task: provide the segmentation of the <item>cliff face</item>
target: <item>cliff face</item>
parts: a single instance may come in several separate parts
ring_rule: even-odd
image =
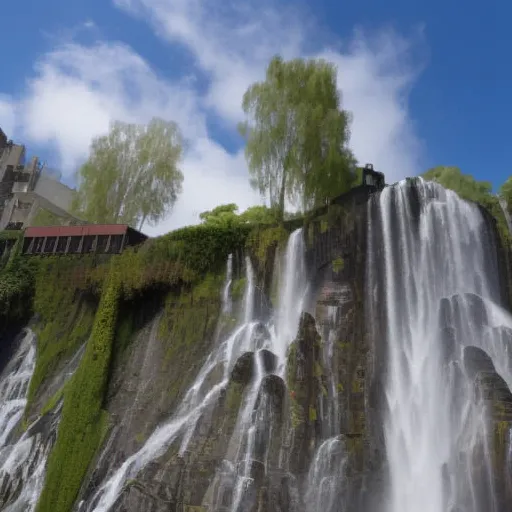
[[[24,400],[16,420],[0,405],[0,415],[11,427],[0,451],[0,505],[45,511],[139,510],[192,512],[221,511],[380,511],[393,496],[397,477],[392,441],[391,376],[402,372],[395,366],[389,281],[389,258],[393,256],[405,274],[396,275],[396,299],[412,305],[417,297],[409,294],[404,275],[414,274],[406,259],[399,260],[401,228],[409,230],[411,243],[421,254],[422,224],[431,200],[450,202],[412,182],[398,191],[404,201],[391,200],[392,210],[385,212],[380,196],[370,200],[359,191],[308,220],[298,232],[275,227],[191,229],[108,261],[51,258],[31,264],[34,314],[28,331],[16,338],[6,329],[2,349],[1,383],[16,381],[14,367],[24,369],[25,384],[3,394],[5,401]],[[492,483],[479,493],[479,502],[465,503],[468,511],[477,512],[490,502],[495,512],[507,511],[511,503],[509,435],[512,424],[512,397],[507,379],[512,366],[495,362],[512,346],[511,329],[492,320],[488,303],[459,292],[432,306],[438,316],[438,303],[446,321],[432,326],[446,350],[443,365],[460,368],[464,376],[462,388],[485,415],[485,436],[470,448],[486,462],[468,469],[469,474]],[[500,244],[491,218],[485,217],[482,230],[490,242],[485,272],[500,290],[496,303],[507,307],[510,277],[507,250]],[[454,504],[461,503],[453,487],[463,481],[446,458],[444,496]],[[469,334],[456,318],[469,307],[474,328]],[[491,351],[487,340],[501,340],[503,350]],[[438,272],[452,272],[432,253]],[[453,443],[454,453],[466,446],[458,437]],[[418,443],[423,441],[421,420],[417,427]],[[405,212],[411,225],[399,227]],[[427,285],[416,280],[418,294]],[[399,417],[407,419],[410,410],[402,410]]]

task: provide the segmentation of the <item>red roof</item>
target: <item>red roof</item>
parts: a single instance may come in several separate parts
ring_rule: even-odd
[[[92,224],[91,225],[73,226],[54,226],[32,227],[26,227],[24,235],[26,237],[52,237],[96,235],[121,235],[126,233],[129,227],[127,224]]]

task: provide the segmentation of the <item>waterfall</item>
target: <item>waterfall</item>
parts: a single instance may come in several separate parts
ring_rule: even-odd
[[[248,503],[255,500],[254,489],[254,466],[262,465],[266,468],[266,459],[271,435],[270,431],[272,409],[269,396],[262,386],[266,374],[261,353],[257,352],[255,359],[255,375],[245,405],[241,410],[235,434],[246,444],[240,444],[237,456],[239,470],[235,478],[235,486],[231,512],[242,512],[248,508]],[[302,312],[307,291],[307,280],[305,262],[305,248],[302,229],[297,229],[290,236],[283,256],[282,267],[284,271],[279,280],[279,301],[276,316],[270,320],[269,331],[273,333],[264,348],[277,356],[276,374],[283,376],[286,368],[286,357],[289,346],[296,337],[301,312]]]
[[[10,418],[8,427],[4,430],[0,447],[0,508],[6,512],[29,512],[34,510],[42,490],[46,471],[46,463],[55,438],[63,402],[58,403],[53,411],[35,420],[15,442],[9,443],[9,435],[19,423],[24,412],[29,383],[35,367],[35,335],[30,329],[26,329],[24,337],[16,353],[0,377],[0,419],[0,424],[5,426],[3,421],[10,412],[16,411]],[[46,391],[47,395],[57,392],[71,378],[79,364],[85,348],[84,343],[68,362],[49,382]]]
[[[326,396],[319,396],[319,403],[323,405],[319,415],[322,420],[322,435],[323,441],[318,447],[311,463],[306,484],[305,503],[307,512],[315,512],[319,510],[326,512],[336,512],[339,508],[339,498],[344,486],[345,477],[344,473],[347,460],[344,444],[340,437],[340,413],[339,409],[336,366],[334,360],[334,344],[337,337],[337,330],[339,306],[328,305],[327,310],[327,324],[323,337],[324,341],[322,355],[323,365],[326,376]]]
[[[185,395],[181,403],[169,420],[157,427],[139,451],[127,458],[124,462],[101,486],[85,509],[97,512],[106,512],[113,506],[121,492],[126,481],[133,478],[148,464],[163,454],[174,441],[181,438],[180,455],[184,453],[194,434],[198,422],[207,408],[214,404],[228,384],[230,372],[238,356],[246,350],[247,331],[253,327],[250,321],[239,326],[221,343],[208,355],[194,382]],[[243,308],[245,318],[250,318],[249,313],[254,303],[253,269],[249,259],[246,259],[246,276],[247,284]],[[221,380],[206,390],[204,385],[206,380],[220,364],[224,366]],[[226,275],[226,283],[222,292],[222,309],[226,310],[226,304],[231,301],[229,293],[225,293],[230,279]],[[227,264],[227,275],[231,271],[230,256]]]
[[[17,351],[0,376],[0,448],[4,447],[8,441],[10,435],[18,424],[22,417],[26,403],[26,397],[30,380],[35,366],[35,353],[34,334],[31,330],[27,329],[23,338]]]
[[[492,472],[489,416],[482,400],[477,398],[469,375],[470,359],[491,360],[489,372],[496,370],[510,386],[512,382],[512,368],[508,367],[510,339],[503,343],[503,332],[511,323],[508,314],[498,314],[500,299],[493,238],[478,208],[437,184],[418,180],[404,181],[383,190],[377,201],[370,202],[369,211],[370,222],[369,291],[372,302],[379,300],[377,290],[381,287],[383,303],[370,303],[372,312],[384,307],[384,329],[376,343],[386,343],[387,363],[385,390],[387,409],[384,420],[385,443],[389,468],[389,491],[383,512],[442,512],[461,510],[468,512],[497,512]],[[383,259],[384,276],[376,272]]]
[[[222,309],[223,313],[231,313],[232,307],[232,302],[230,293],[231,289],[232,280],[233,264],[233,255],[229,254],[227,262],[226,276],[225,281],[222,298]]]
[[[252,321],[254,313],[255,284],[254,279],[254,272],[252,264],[249,256],[245,256],[246,272],[246,279],[247,279],[243,302],[243,320],[245,324],[249,324]]]
[[[253,378],[243,398],[233,435],[227,451],[227,458],[221,466],[221,472],[228,472],[234,479],[232,489],[231,510],[240,512],[245,509],[245,502],[252,489],[252,469],[254,463],[265,465],[265,461],[268,439],[272,434],[268,433],[272,403],[265,389],[264,381],[273,368],[268,358],[276,357],[275,369],[282,375],[285,369],[287,348],[295,337],[307,289],[306,285],[304,243],[300,228],[291,234],[283,257],[284,263],[280,284],[279,307],[275,318],[266,326],[254,320],[254,304],[255,284],[253,268],[249,256],[245,261],[246,284],[242,310],[242,323],[221,343],[208,356],[195,381],[187,392],[181,404],[169,420],[157,428],[138,452],[130,456],[101,486],[85,509],[89,511],[106,512],[112,507],[121,493],[125,482],[136,477],[139,471],[152,461],[161,456],[174,441],[181,439],[180,454],[184,453],[194,434],[198,421],[207,408],[212,406],[229,383],[231,371],[238,358],[246,352],[254,352],[254,367]],[[204,382],[220,362],[223,366],[222,380],[205,390]],[[256,333],[262,329],[271,333],[269,337],[259,338]],[[225,285],[222,297],[225,305],[228,296]],[[227,269],[229,274],[230,265],[228,260]]]
[[[17,442],[11,442],[11,436],[15,433],[15,429],[20,423],[25,407],[29,383],[35,367],[35,335],[30,329],[26,329],[17,351],[0,376],[0,486],[3,495],[0,499],[1,510],[33,510],[42,488],[43,479],[47,453],[38,453],[45,450],[35,450],[40,444],[40,434],[30,435],[30,427]],[[18,496],[10,496],[10,492],[15,492],[18,486],[22,486]],[[7,499],[7,504],[2,500]]]
[[[300,316],[303,310],[308,288],[308,282],[306,274],[304,237],[302,228],[296,230],[290,235],[286,249],[282,266],[284,273],[281,277],[279,288],[279,299],[276,318],[272,329],[273,333],[272,350],[279,358],[279,375],[284,375],[288,347],[296,337]]]

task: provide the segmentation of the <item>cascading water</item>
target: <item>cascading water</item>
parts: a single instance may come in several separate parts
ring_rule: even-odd
[[[382,281],[385,300],[385,319],[388,357],[385,390],[388,407],[384,427],[389,473],[389,497],[384,512],[444,512],[456,510],[467,512],[497,512],[492,475],[492,463],[489,445],[489,418],[481,400],[475,398],[474,387],[468,373],[468,355],[483,348],[492,359],[496,370],[511,385],[512,369],[508,367],[507,346],[500,338],[504,322],[510,324],[509,316],[493,314],[500,299],[493,239],[479,209],[436,184],[419,180],[413,182],[405,181],[383,190],[378,200],[370,202],[370,268],[378,268],[382,257],[375,242],[380,236],[384,254],[384,277],[370,271],[370,297]],[[379,306],[372,304],[373,312]]]
[[[139,451],[128,458],[100,488],[86,507],[88,511],[106,512],[113,506],[120,494],[126,481],[135,477],[140,470],[163,454],[174,441],[181,437],[180,455],[184,453],[194,434],[196,426],[204,411],[214,403],[228,384],[231,371],[238,358],[246,352],[254,352],[255,368],[253,380],[244,397],[231,443],[235,449],[228,448],[228,453],[233,453],[233,459],[224,461],[223,470],[235,474],[231,510],[244,510],[243,503],[252,480],[251,473],[252,464],[257,451],[258,459],[262,457],[261,429],[268,423],[264,412],[271,409],[261,384],[273,366],[280,375],[284,375],[287,349],[295,337],[306,291],[303,231],[298,229],[290,235],[284,258],[284,272],[281,278],[278,314],[275,323],[271,321],[269,326],[263,327],[261,323],[253,321],[254,309],[254,274],[250,259],[246,257],[246,286],[242,310],[242,324],[225,340],[216,347],[207,358],[194,383],[186,394],[181,404],[170,420],[157,428]],[[223,364],[223,376],[220,382],[205,389],[205,380],[219,364]],[[274,365],[265,364],[262,352],[263,348],[274,353],[277,361]],[[223,290],[223,310],[229,296],[227,283]],[[256,336],[257,329],[274,332],[269,336]],[[227,267],[229,273],[229,260]]]
[[[27,329],[17,351],[0,376],[0,486],[3,490],[4,499],[8,499],[7,505],[0,501],[0,505],[6,505],[1,509],[10,511],[21,510],[33,510],[41,490],[46,458],[44,453],[38,453],[34,448],[39,442],[39,435],[30,436],[30,428],[17,442],[10,442],[10,438],[22,418],[25,407],[29,383],[35,367],[35,336],[31,330]],[[17,489],[19,484],[23,487],[16,498],[9,495]],[[10,492],[5,491],[10,488]]]
[[[345,447],[340,435],[340,412],[339,408],[336,370],[333,356],[334,352],[334,343],[337,338],[338,312],[340,306],[328,305],[327,310],[327,317],[326,328],[323,334],[323,366],[325,370],[327,387],[324,394],[317,399],[321,405],[320,418],[322,418],[322,435],[323,441],[317,448],[309,470],[304,501],[308,512],[314,512],[318,510],[326,512],[336,512],[339,508],[339,497],[343,487],[345,466],[347,462]]]
[[[255,374],[245,406],[241,410],[237,432],[246,443],[240,446],[237,457],[239,470],[237,475],[234,496],[231,508],[231,512],[241,512],[247,509],[249,502],[254,501],[253,474],[253,467],[260,465],[266,466],[267,451],[270,443],[268,427],[271,423],[272,408],[269,404],[270,399],[262,386],[266,373],[261,353],[255,353]],[[270,321],[269,330],[272,334],[264,348],[275,354],[277,358],[275,372],[283,377],[286,367],[286,356],[288,348],[296,336],[301,312],[302,313],[307,291],[307,280],[305,264],[305,249],[302,229],[298,229],[291,234],[284,254],[282,267],[285,273],[281,276],[279,300],[276,317]]]
[[[29,383],[35,368],[35,335],[30,329],[26,329],[25,335],[15,355],[7,366],[0,378],[1,394],[0,417],[4,419],[15,410],[8,423],[0,444],[0,509],[6,512],[30,512],[35,508],[43,487],[47,460],[55,438],[60,417],[62,401],[52,411],[35,420],[15,442],[9,443],[9,433],[14,433],[14,428],[19,424],[25,408]],[[55,392],[71,378],[79,363],[84,351],[84,344],[57,375],[56,374],[48,385],[47,392]]]
[[[233,255],[229,254],[227,262],[226,278],[225,283],[223,290],[222,302],[223,306],[223,313],[230,313],[232,309],[232,304],[230,291],[231,291],[232,278],[233,266]]]
[[[35,356],[34,335],[31,330],[27,330],[23,339],[16,353],[4,370],[0,376],[0,448],[4,447],[12,431],[18,424],[22,416],[26,403],[26,396],[28,391],[28,387],[35,365]]]

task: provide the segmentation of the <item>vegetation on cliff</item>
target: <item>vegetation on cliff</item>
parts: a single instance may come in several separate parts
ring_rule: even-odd
[[[506,219],[499,201],[499,195],[491,193],[493,188],[491,183],[486,181],[476,181],[473,176],[467,174],[463,174],[458,167],[448,166],[439,166],[429,170],[422,175],[424,179],[437,182],[446,188],[455,191],[461,198],[478,203],[488,210],[496,220],[500,236],[505,244],[510,244],[512,241]],[[508,180],[502,187],[501,195],[507,198],[509,187]]]
[[[106,412],[102,408],[107,383],[118,310],[119,286],[115,275],[111,275],[104,289],[94,322],[93,330],[80,365],[66,389],[64,395],[64,403],[56,443],[49,457],[45,484],[37,508],[37,512],[68,512],[72,507],[90,463],[102,440],[107,424]]]

